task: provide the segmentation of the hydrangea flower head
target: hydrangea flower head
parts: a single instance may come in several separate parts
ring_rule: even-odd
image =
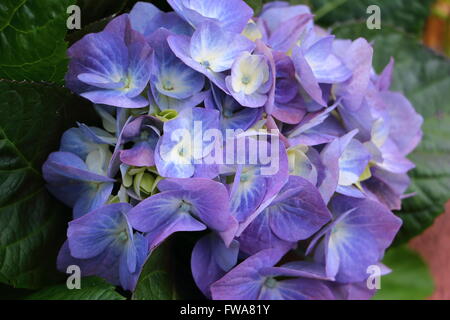
[[[63,134],[59,151],[50,154],[42,169],[50,193],[73,209],[73,221],[69,222],[68,237],[58,256],[58,268],[63,271],[70,264],[79,264],[83,275],[97,275],[126,290],[134,290],[145,261],[153,262],[152,252],[165,242],[177,241],[173,234],[183,232],[193,245],[190,264],[192,280],[207,299],[369,299],[376,291],[366,287],[367,267],[378,266],[385,275],[388,269],[380,263],[403,223],[391,210],[399,209],[410,181],[408,173],[415,165],[407,158],[421,140],[423,120],[405,96],[390,89],[394,65],[393,59],[379,75],[372,69],[373,47],[364,39],[340,39],[315,25],[309,7],[280,1],[265,4],[258,17],[243,0],[168,0],[174,12],[163,12],[150,3],[138,2],[130,12],[114,18],[101,32],[87,35],[69,49],[70,66],[66,76],[66,87],[93,102],[103,128],[81,124]]]

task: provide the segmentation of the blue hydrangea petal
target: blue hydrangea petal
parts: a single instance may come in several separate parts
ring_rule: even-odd
[[[120,159],[123,163],[131,166],[144,167],[149,167],[155,165],[154,154],[154,146],[145,141],[143,141],[136,144],[130,149],[120,151]]]
[[[271,34],[268,41],[268,45],[275,50],[283,52],[287,52],[293,48],[295,44],[300,38],[302,34],[306,32],[307,28],[308,28],[313,16],[310,14],[301,14],[290,19],[283,23],[275,30]]]
[[[253,11],[244,1],[238,0],[168,0],[169,3],[176,12],[187,21],[196,28],[200,27],[204,23],[209,21],[217,23],[221,29],[237,33],[241,33],[253,15]]]
[[[191,268],[193,277],[197,285],[206,297],[211,298],[211,293],[209,288],[211,284],[218,280],[236,265],[239,251],[239,243],[235,241],[228,247],[226,247],[221,239],[216,234],[212,233],[205,236],[197,242],[192,252],[191,263]]]
[[[280,1],[275,2],[270,2],[265,4],[261,13],[260,16],[265,22],[270,32],[272,32],[280,28],[287,21],[295,17],[306,14],[311,14],[310,7],[303,5],[299,5],[291,6],[286,2]],[[312,27],[313,24],[311,20],[309,27]]]
[[[192,36],[190,44],[190,54],[193,60],[204,67],[214,72],[222,72],[230,69],[236,58],[243,52],[252,52],[256,45],[244,36],[224,31],[217,25],[213,23],[205,23]]]
[[[237,227],[237,223],[231,214],[229,204],[229,196],[227,188],[221,183],[209,179],[201,178],[193,178],[189,179],[163,179],[158,185],[159,190],[182,190],[187,192],[182,198],[192,205],[192,213],[213,230],[215,230],[222,238],[227,246],[230,244],[234,237]],[[206,194],[210,195],[207,197],[203,196]]]
[[[95,184],[91,183],[84,185],[83,192],[80,192],[78,199],[73,207],[73,215],[75,219],[80,217],[88,213],[101,207],[108,201],[114,186],[113,183],[109,183]],[[49,186],[49,190],[54,194],[56,194],[55,189],[57,188],[61,188],[61,193],[65,191],[68,192],[74,191],[75,190],[66,189],[65,187],[57,186],[53,187]]]
[[[129,14],[132,28],[148,38],[150,36],[156,31],[161,28],[166,29],[176,34],[191,35],[193,31],[192,27],[175,13],[171,12],[166,13],[160,10],[151,3],[141,2],[137,2],[133,7]]]
[[[151,80],[152,84],[159,93],[166,96],[177,99],[186,99],[201,91],[204,86],[204,77],[203,75],[188,67],[173,54],[167,42],[167,38],[172,34],[168,30],[160,29],[149,38],[149,43],[152,48],[154,48]]]
[[[343,97],[343,102],[348,109],[355,111],[359,109],[361,105],[370,81],[370,77],[372,68],[373,48],[365,39],[360,38],[352,42],[345,40],[336,40],[333,46],[333,51],[345,64],[347,68],[351,70],[353,74],[352,78],[341,84],[338,84],[336,90],[336,95],[339,97]]]
[[[196,107],[202,103],[203,103],[208,95],[208,91],[204,91],[196,93],[186,99],[178,99],[167,96],[160,93],[152,86],[150,95],[151,93],[155,101],[158,106],[161,110],[169,110],[167,109],[174,110],[180,112],[185,109],[188,109]]]
[[[297,46],[293,50],[292,57],[295,67],[297,75],[301,84],[303,88],[309,95],[314,101],[323,106],[327,105],[326,101],[323,98],[323,93],[321,88],[317,80],[314,75],[313,71],[309,65],[306,59],[302,48]]]
[[[325,176],[319,188],[325,203],[328,203],[335,191],[338,185],[340,168],[339,170],[339,159],[347,146],[356,134],[358,130],[353,130],[342,137],[338,138],[332,142],[325,146],[321,153],[321,159],[326,167],[325,172]]]
[[[347,81],[352,75],[352,73],[339,58],[332,53],[333,47],[334,36],[328,36],[320,39],[308,48],[305,54],[305,58],[313,71],[314,75],[319,83],[337,83]]]
[[[119,91],[97,90],[86,92],[79,94],[83,97],[93,102],[93,103],[110,105],[120,107],[133,109],[142,108],[148,106],[149,102],[145,97],[139,96],[131,98],[125,96],[123,92]]]
[[[402,223],[400,219],[387,209],[384,205],[370,200],[349,198],[342,196],[335,197],[331,204],[333,214],[336,218],[344,213],[349,212],[334,225],[331,232],[328,243],[328,256],[335,256],[339,259],[338,263],[339,267],[336,277],[337,281],[342,282],[356,282],[365,280],[367,277],[367,267],[377,263],[382,257],[386,248],[391,244]]]
[[[263,285],[263,277],[260,275],[259,270],[265,267],[272,267],[279,261],[285,252],[279,250],[273,249],[271,250],[264,250],[248,258],[233,269],[211,286],[211,292],[214,300],[257,300]]]
[[[226,133],[226,129],[235,129],[233,130],[241,129],[245,131],[254,125],[261,117],[263,110],[262,108],[246,108],[242,106],[231,96],[226,94],[221,90],[212,84],[212,88],[205,100],[205,107],[209,109],[215,109],[220,111],[220,128],[225,135]]]
[[[195,164],[199,164],[210,165],[204,163],[203,159],[214,151],[210,148],[217,142],[213,141],[204,141],[201,131],[205,132],[209,129],[219,129],[219,112],[216,110],[201,108],[193,108],[191,109],[184,109],[175,119],[165,122],[164,127],[164,134],[158,143],[155,157],[155,161],[159,174],[165,177],[182,178],[188,178],[195,174]],[[183,129],[190,133],[190,136],[186,136],[181,130]],[[200,122],[203,130],[196,130]],[[205,170],[205,166],[199,166],[200,169]],[[183,133],[182,137],[177,133]]]
[[[120,283],[122,287],[126,290],[133,291],[136,286],[141,270],[147,258],[148,254],[148,243],[145,237],[139,233],[135,233],[133,237],[133,241],[128,243],[128,247],[126,249],[122,254],[120,261],[119,268],[119,273]]]
[[[287,241],[299,241],[310,237],[331,219],[331,216],[317,189],[309,182],[301,177],[291,176],[288,182],[283,188],[278,196],[267,210],[269,210],[271,230],[280,238]]]
[[[344,150],[339,159],[339,167],[340,171],[338,184],[344,186],[350,186],[355,183],[358,182],[360,177],[363,173],[368,165],[371,158],[370,154],[367,150],[362,143],[355,139],[352,139]]]
[[[107,246],[124,246],[127,242],[121,242],[119,237],[123,236],[126,241],[131,236],[125,214],[131,209],[131,205],[127,204],[114,204],[103,207],[70,222],[67,234],[68,238],[71,255],[76,258],[82,259],[86,259],[94,257],[104,251]]]
[[[142,201],[129,212],[129,220],[133,228],[146,233],[146,238],[148,239],[151,250],[158,245],[173,233],[180,231],[200,231],[206,229],[205,225],[191,216],[190,212],[179,212],[180,206],[185,193],[181,191],[167,191],[152,196]]]
[[[280,239],[277,235],[272,232],[270,224],[270,212],[267,208],[259,214],[246,228],[239,237],[238,240],[240,242],[242,251],[248,254],[254,254],[262,250],[267,249],[273,248],[284,249],[288,250],[294,246],[294,242],[287,241]]]

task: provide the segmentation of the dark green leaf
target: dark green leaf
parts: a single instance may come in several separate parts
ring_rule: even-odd
[[[427,266],[423,261],[419,255],[411,250],[406,246],[399,247],[390,249],[386,254],[382,262],[393,270],[391,273],[381,278],[381,288],[373,298],[377,300],[420,300],[425,299],[433,293],[434,289],[434,283]]]
[[[423,140],[419,147],[413,152],[410,158],[417,166],[411,173],[412,182],[409,192],[414,192],[416,196],[403,200],[402,210],[396,213],[403,221],[403,226],[397,238],[397,243],[404,242],[421,233],[427,228],[432,225],[434,220],[437,216],[445,211],[445,204],[450,197],[450,114],[440,117],[432,117],[425,119],[423,129],[425,133]]]
[[[256,16],[260,11],[262,7],[263,3],[263,1],[261,0],[245,0],[245,1],[254,11]]]
[[[165,243],[152,252],[142,271],[132,299],[137,300],[172,300],[176,299],[175,285],[173,277],[171,273],[172,254],[170,249],[171,245],[170,241]]]
[[[81,9],[81,13],[82,29],[87,25],[104,18],[120,12],[124,9],[127,4],[128,0],[76,0],[77,4]]]
[[[422,33],[425,23],[430,11],[430,7],[434,0],[343,0],[310,0],[313,6],[313,11],[317,16],[319,25],[330,26],[338,22],[345,22],[351,20],[357,20],[361,19],[366,21],[369,16],[366,12],[369,5],[378,5],[381,10],[381,19],[382,27],[385,25],[394,25],[408,32],[418,35]]]
[[[15,80],[45,81],[58,83],[62,82],[67,69],[66,44],[64,40],[67,31],[66,22],[67,16],[66,11],[68,6],[74,3],[74,0],[41,0],[37,1],[25,0],[2,0],[0,18],[0,78]]]
[[[124,300],[125,298],[115,291],[115,287],[111,285],[104,280],[96,277],[87,277],[81,279],[81,289],[73,289],[69,290],[65,284],[57,285],[45,288],[37,292],[26,297],[26,300]]]
[[[55,261],[58,249],[64,239],[66,230],[66,221],[70,214],[69,210],[56,201],[47,193],[41,174],[41,165],[50,152],[57,150],[62,132],[75,124],[75,120],[82,121],[92,114],[92,108],[85,101],[72,95],[66,89],[39,84],[10,82],[2,80],[0,84],[0,282],[19,288],[38,288],[49,282],[56,275]]]
[[[203,295],[197,287],[192,277],[190,266],[191,253],[196,241],[205,233],[198,233],[193,232],[189,233],[178,233],[174,235],[152,253],[144,267],[139,279],[137,286],[132,298],[136,300],[159,300],[166,299],[170,300],[175,299],[204,299]]]
[[[418,167],[411,172],[412,182],[409,192],[417,192],[416,196],[404,200],[402,210],[397,214],[403,219],[404,224],[397,238],[398,242],[406,241],[424,230],[431,225],[435,217],[444,211],[444,205],[450,197],[450,122],[450,63],[448,59],[434,53],[417,42],[411,37],[390,27],[385,27],[379,31],[367,29],[364,24],[350,23],[335,28],[336,34],[341,37],[348,38],[364,37],[374,42],[374,66],[378,72],[388,63],[390,56],[394,56],[396,63],[394,75],[393,90],[404,92],[414,105],[417,111],[424,116],[425,122],[423,128],[424,134],[423,143],[411,154],[410,158]]]

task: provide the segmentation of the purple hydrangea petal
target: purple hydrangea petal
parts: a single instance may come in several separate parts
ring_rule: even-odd
[[[301,35],[305,33],[311,21],[313,16],[310,14],[302,14],[288,20],[271,33],[268,43],[272,49],[283,52],[287,52],[292,49],[298,40],[300,39]]]
[[[119,233],[123,232],[125,237],[129,237],[129,228],[126,219],[124,215],[132,208],[130,204],[115,204],[103,207],[70,222],[67,233],[71,255],[76,258],[81,259],[86,259],[94,257],[104,251],[106,247],[115,244]]]
[[[108,199],[113,187],[114,180],[89,171],[85,163],[78,157],[74,154],[66,152],[56,152],[51,154],[43,166],[43,176],[47,183],[48,190],[57,198],[69,206],[74,208],[74,217],[79,217],[103,205]]]
[[[391,86],[392,76],[395,62],[393,57],[391,57],[390,61],[388,64],[376,80],[376,85],[379,91],[388,91]]]
[[[219,233],[227,246],[233,240],[237,227],[237,223],[231,214],[229,204],[229,196],[228,191],[224,185],[218,182],[209,179],[201,178],[192,178],[190,179],[164,179],[158,184],[158,188],[165,191],[176,190],[183,190],[187,192],[185,198],[192,206],[192,212],[210,228]],[[205,193],[210,196],[204,197]]]
[[[167,38],[172,34],[167,30],[163,29],[159,29],[148,39],[151,47],[154,48],[151,81],[153,88],[162,95],[179,100],[186,99],[200,92],[204,86],[204,76],[187,66],[173,54],[167,42]]]
[[[370,154],[367,150],[362,143],[355,139],[352,139],[344,150],[339,159],[339,167],[340,171],[338,184],[344,186],[349,186],[359,181],[359,178],[363,173],[368,165],[371,158]]]
[[[306,14],[311,14],[310,7],[303,5],[298,5],[292,6],[288,3],[283,1],[277,1],[265,4],[261,13],[260,16],[265,22],[270,32],[272,32],[280,28],[287,21],[295,17]],[[312,27],[312,20],[308,28]]]
[[[130,98],[124,95],[124,93],[119,91],[98,90],[94,90],[88,92],[80,93],[81,96],[93,102],[93,103],[111,105],[119,107],[128,108],[142,108],[148,106],[148,100],[141,96]]]
[[[272,249],[268,249],[260,252],[248,258],[211,286],[212,297],[216,300],[275,300],[279,299],[288,300],[292,299],[296,300],[321,299],[333,299],[334,296],[323,281],[303,278],[280,280],[270,276],[264,276],[262,271],[273,266],[280,260],[284,253],[283,251]]]
[[[329,118],[331,113],[336,107],[336,105],[332,106],[317,112],[309,113],[301,119],[300,123],[299,123],[286,131],[286,137],[288,138],[291,145],[313,145],[320,144],[332,141],[336,137],[325,137],[321,134],[321,130],[313,130],[322,124]],[[315,135],[316,132],[320,132],[319,133]]]
[[[125,215],[132,206],[128,204],[122,203],[105,206],[69,223],[68,239],[61,249],[58,258],[58,269],[65,272],[65,268],[69,265],[75,264],[80,267],[84,276],[95,275],[103,277],[113,284],[117,285],[121,284],[124,289],[133,290],[140,271],[148,253],[147,241],[139,234],[134,235]]]
[[[360,38],[352,42],[344,40],[335,41],[334,48],[335,54],[341,58],[347,67],[351,70],[353,74],[352,78],[341,84],[337,88],[336,93],[338,97],[343,97],[345,106],[354,111],[359,109],[361,105],[369,83],[372,65],[373,49],[369,43],[364,39]]]
[[[236,240],[231,243],[230,247],[226,247],[221,239],[216,235],[212,233],[200,239],[195,246],[192,253],[191,264],[191,268],[194,280],[201,291],[209,298],[211,298],[211,293],[209,288],[211,284],[218,280],[228,272],[232,268],[236,265],[239,251],[239,244]]]
[[[399,93],[389,92],[381,92],[380,95],[386,105],[391,120],[389,131],[390,138],[394,141],[397,146],[399,151],[404,155],[408,154],[416,148],[422,137],[422,132],[421,128],[423,121],[423,117],[416,112],[410,102],[406,98],[405,96]]]
[[[205,22],[214,22],[218,24],[221,29],[237,33],[242,32],[247,23],[253,15],[253,11],[244,1],[238,0],[168,0],[169,3],[176,12],[197,29]]]
[[[321,158],[326,167],[325,172],[325,176],[319,188],[319,189],[326,204],[328,202],[338,186],[340,169],[339,166],[339,160],[346,148],[357,132],[357,130],[353,130],[342,137],[335,140],[329,144],[322,150],[321,154]]]
[[[191,39],[183,36],[169,36],[168,41],[169,45],[176,56],[180,59],[187,65],[197,71],[204,74],[220,88],[225,91],[227,91],[225,83],[225,76],[219,72],[225,71],[230,69],[235,59],[244,51],[253,51],[255,44],[243,36],[236,34],[224,31],[214,23],[205,23],[194,34]]]
[[[198,169],[207,170],[206,166],[210,165],[215,167],[215,164],[204,163],[203,159],[212,153],[211,147],[218,143],[215,141],[207,142],[202,135],[203,131],[219,128],[219,112],[216,110],[200,108],[194,108],[192,109],[184,109],[175,119],[165,122],[164,127],[164,134],[156,146],[155,163],[161,176],[177,178],[188,178],[194,175],[197,169],[195,164],[203,164]],[[201,130],[197,127],[201,124]]]
[[[229,272],[223,277],[211,286],[211,292],[214,300],[257,300],[264,282],[263,283],[264,278],[260,275],[259,270],[265,267],[272,267],[280,260],[284,253],[285,252],[273,249],[260,252],[247,259]]]
[[[73,216],[75,219],[80,217],[92,211],[101,207],[108,201],[114,186],[113,183],[103,183],[101,184],[85,184],[83,190],[79,195],[78,199],[75,203],[73,207]],[[55,195],[60,195],[61,198],[66,196],[60,194],[68,192],[73,192],[77,195],[76,189],[73,189],[61,186],[50,186],[49,184],[48,188],[51,193]],[[58,192],[54,190],[59,189]]]
[[[212,84],[212,90],[206,98],[205,101],[205,107],[208,109],[215,109],[220,111],[220,128],[225,135],[226,133],[226,129],[232,129],[234,130],[241,129],[245,131],[254,125],[261,117],[264,108],[246,108],[240,105],[233,97],[226,94],[221,90]]]
[[[136,144],[130,149],[120,151],[120,160],[124,163],[131,166],[144,167],[149,167],[155,165],[154,156],[154,147],[147,142],[143,141]]]
[[[362,184],[366,193],[368,193],[373,199],[382,203],[392,210],[401,210],[401,202],[402,196],[406,191],[411,182],[410,179],[406,173],[394,173],[375,167],[371,168],[372,177],[362,183]]]
[[[206,225],[220,234],[228,246],[233,239],[237,227],[237,223],[231,215],[229,210],[228,193],[224,185],[208,179],[196,178],[190,179],[170,179],[162,180],[157,186],[162,192],[144,200],[131,210],[129,216],[132,224],[134,228],[143,232],[148,232],[147,236],[150,241],[152,247],[157,245],[171,234],[178,231],[200,231],[205,229]],[[211,196],[203,197],[207,192]]]
[[[255,108],[264,106],[268,102],[267,86],[271,84],[272,79],[270,78],[273,73],[269,68],[268,60],[266,56],[258,54],[251,54],[247,52],[243,52],[233,63],[231,72],[231,76],[227,77],[226,80],[227,87],[232,96],[242,105],[248,107]]]
[[[127,108],[138,108],[148,106],[148,101],[140,95],[147,85],[150,75],[150,58],[152,50],[146,42],[143,36],[131,29],[128,15],[122,15],[110,22],[103,32],[87,35],[67,50],[70,58],[69,70],[66,76],[66,83],[67,87],[95,103]]]
[[[367,267],[377,263],[382,257],[386,248],[390,245],[401,225],[401,220],[392,213],[383,205],[373,201],[365,199],[357,199],[340,196],[336,196],[331,203],[331,210],[336,219],[338,219],[332,229],[329,238],[325,238],[327,249],[327,255],[326,260],[328,273],[328,264],[334,264],[333,272],[336,272],[336,280],[339,282],[356,282],[365,280],[367,277]]]
[[[151,3],[141,2],[137,2],[133,7],[129,14],[132,28],[148,38],[150,36],[156,31],[161,28],[166,29],[176,34],[191,35],[193,31],[192,27],[175,13],[171,12],[165,13],[160,10]]]
[[[366,280],[361,282],[344,284],[334,283],[330,283],[329,286],[335,296],[337,300],[369,300],[373,297],[376,292],[376,289],[368,289]]]
[[[305,57],[302,47],[294,47],[292,58],[295,66],[296,72],[301,84],[304,89],[314,101],[323,106],[327,105],[323,98],[322,94],[323,94],[318,82],[314,75],[313,71]]]
[[[315,77],[319,83],[339,83],[345,81],[351,77],[352,73],[342,62],[339,58],[332,53],[334,36],[328,36],[320,39],[308,48],[305,53],[304,56],[313,71]]]
[[[146,238],[148,239],[150,248],[153,249],[173,233],[181,231],[200,231],[206,229],[205,225],[191,216],[190,212],[179,211],[183,203],[184,192],[180,191],[167,191],[152,196],[142,201],[129,212],[129,218],[130,222],[135,229],[146,233]]]
[[[242,52],[251,51],[255,48],[255,44],[243,36],[237,35],[233,33],[225,32],[216,24],[212,23],[208,23],[201,26],[201,28],[196,31],[192,37],[190,45],[190,54],[193,59],[203,66],[215,72],[222,72],[230,69],[234,61]]]
[[[246,229],[241,236],[242,247],[252,251],[248,253],[253,253],[265,249],[280,245],[284,247],[290,243],[294,243],[308,238],[318,231],[321,227],[331,220],[331,216],[317,189],[309,182],[301,177],[291,176],[276,198],[272,202]],[[254,238],[259,240],[255,243]]]
[[[120,284],[123,288],[127,290],[134,291],[140,274],[143,267],[148,257],[148,242],[146,238],[142,235],[138,233],[134,233],[133,243],[129,243],[126,253],[122,254],[122,258],[120,262],[119,268],[119,272]],[[126,258],[131,255],[135,256],[135,262],[132,266],[129,258]]]

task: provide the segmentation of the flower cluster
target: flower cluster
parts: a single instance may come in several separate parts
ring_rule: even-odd
[[[375,266],[383,273],[390,271],[379,262],[401,226],[401,220],[390,211],[399,209],[409,182],[407,172],[415,166],[406,157],[420,141],[422,119],[403,95],[389,90],[394,64],[393,59],[380,75],[372,69],[373,48],[365,39],[343,40],[314,25],[309,7],[276,1],[265,5],[258,18],[243,0],[167,0],[175,12],[165,13],[148,3],[137,3],[130,13],[115,17],[102,32],[87,35],[69,49],[70,64],[66,79],[66,87],[92,102],[103,123],[103,129],[80,124],[64,133],[59,151],[51,154],[42,169],[51,193],[73,209],[73,221],[69,222],[66,241],[58,255],[58,268],[63,271],[70,265],[79,265],[83,275],[97,275],[127,290],[134,290],[145,260],[152,259],[152,252],[174,232],[202,231],[192,252],[191,265],[193,280],[208,299],[365,299],[374,293],[366,284],[369,268]]]

